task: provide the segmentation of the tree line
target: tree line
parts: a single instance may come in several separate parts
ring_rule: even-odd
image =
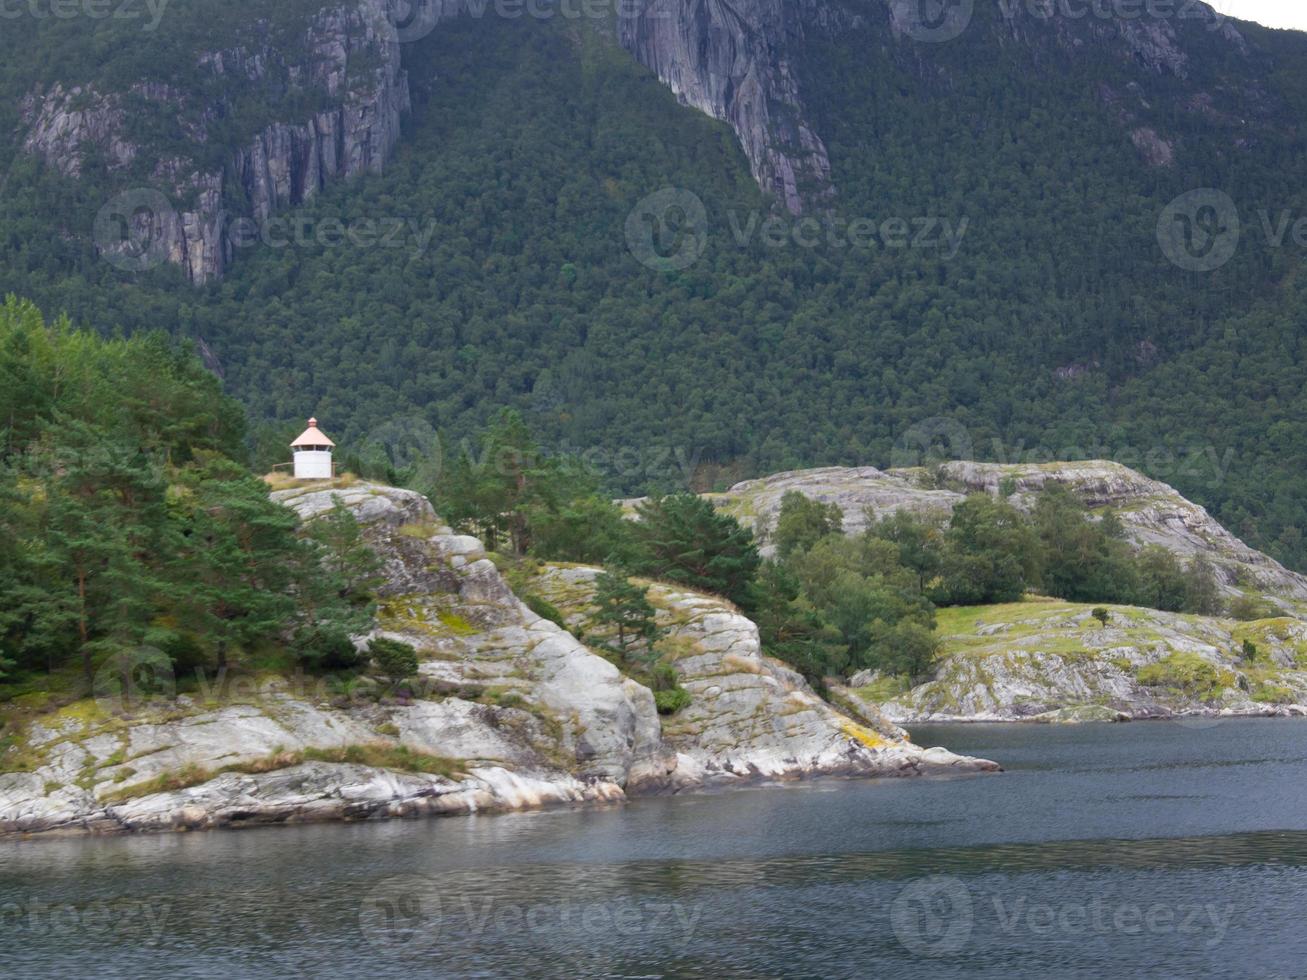
[[[109,339],[73,329],[65,318],[47,322],[33,304],[10,297],[0,309],[0,671],[65,676],[70,686],[89,687],[98,667],[113,655],[145,646],[163,650],[178,668],[223,668],[236,659],[254,657],[267,648],[287,647],[309,667],[338,667],[358,662],[350,636],[369,627],[375,562],[351,513],[340,504],[301,532],[295,513],[269,499],[269,487],[246,467],[244,412],[194,356],[160,333]]]
[[[765,542],[707,499],[685,491],[655,496],[632,503],[630,513],[600,493],[595,479],[576,461],[545,456],[519,413],[505,409],[482,436],[480,456],[464,449],[429,493],[444,517],[507,554],[605,565],[600,602],[603,618],[619,630],[620,649],[652,648],[653,615],[643,589],[628,582],[638,575],[712,593],[732,601],[757,622],[766,652],[790,663],[816,683],[868,667],[916,677],[928,671],[939,650],[934,613],[936,607],[1014,602],[1031,591],[1077,602],[1133,604],[1164,610],[1216,615],[1222,609],[1213,568],[1201,555],[1184,562],[1160,546],[1132,547],[1116,514],[1091,515],[1070,490],[1054,483],[1041,491],[1028,511],[1016,508],[1008,497],[973,493],[947,513],[916,513],[906,510],[872,517],[863,534],[845,535],[840,508],[791,491],[783,497],[775,526],[764,529]],[[772,557],[763,558],[761,543],[772,544]]]

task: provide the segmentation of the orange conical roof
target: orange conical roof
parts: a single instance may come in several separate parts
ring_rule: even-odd
[[[326,436],[317,426],[317,418],[309,418],[308,423],[308,428],[291,443],[291,447],[310,446],[319,446],[334,447],[335,443]]]

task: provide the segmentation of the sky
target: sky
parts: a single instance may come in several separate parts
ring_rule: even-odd
[[[1290,28],[1307,31],[1307,0],[1207,0],[1221,13],[1240,19],[1251,20],[1273,27]]]

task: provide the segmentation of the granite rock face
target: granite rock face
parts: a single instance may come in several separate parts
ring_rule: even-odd
[[[1216,719],[1233,716],[1307,716],[1307,622],[1284,618],[1247,623],[1129,607],[1108,607],[1108,623],[1100,624],[1089,605],[1039,601],[964,610],[964,628],[943,627],[944,656],[931,679],[887,701],[875,686],[841,692],[861,701],[869,700],[888,718],[903,724],[949,721],[1114,721],[1147,718]],[[1257,649],[1251,657],[1243,643],[1247,640]]]
[[[1186,560],[1200,554],[1213,564],[1221,587],[1229,596],[1255,590],[1292,611],[1307,600],[1307,579],[1240,541],[1200,506],[1187,500],[1171,487],[1114,462],[1095,460],[1038,464],[1007,464],[954,461],[940,465],[937,480],[921,469],[823,468],[788,472],[737,484],[724,493],[708,495],[721,507],[765,536],[774,526],[784,492],[797,491],[813,499],[838,504],[844,516],[844,530],[852,535],[865,529],[869,514],[879,517],[899,510],[946,515],[967,493],[982,492],[997,495],[1003,486],[1013,491],[1010,501],[1020,508],[1030,508],[1038,491],[1047,484],[1061,484],[1072,490],[1091,510],[1113,509],[1135,546],[1160,545]]]
[[[663,719],[663,740],[677,753],[676,784],[681,787],[764,778],[782,779],[818,775],[911,775],[925,773],[983,771],[997,768],[993,763],[957,756],[941,748],[921,749],[868,705],[857,720],[819,698],[797,672],[762,653],[757,626],[725,600],[652,582],[648,593],[665,636],[661,649],[669,649],[680,685],[690,694],[690,705]],[[563,611],[574,630],[586,625],[598,569],[584,566],[552,566],[532,585]]]
[[[813,199],[828,195],[830,188],[830,164],[825,146],[809,122],[791,53],[814,16],[826,16],[835,8],[810,0],[798,3],[775,0],[650,0],[618,17],[619,40],[628,51],[668,86],[681,102],[729,124],[739,138],[757,183],[777,198],[791,214],[800,214]]]
[[[386,690],[378,678],[341,680],[309,676],[199,676],[190,694],[174,697],[167,691],[137,702],[83,701],[20,721],[26,764],[0,776],[0,834],[112,832],[203,828],[332,819],[365,819],[623,800],[631,794],[688,789],[714,781],[810,775],[889,775],[993,769],[993,764],[914,747],[887,721],[880,730],[830,709],[792,671],[760,654],[756,627],[724,602],[686,592],[660,592],[660,602],[684,654],[677,661],[695,701],[672,725],[659,718],[652,692],[561,627],[536,615],[517,597],[478,540],[441,526],[425,497],[368,482],[302,485],[272,494],[307,522],[323,515],[337,498],[353,511],[384,568],[376,633],[412,643],[420,655],[419,677],[403,692]],[[558,572],[562,587],[592,589],[593,570]],[[420,768],[385,764],[406,754],[429,761]]]

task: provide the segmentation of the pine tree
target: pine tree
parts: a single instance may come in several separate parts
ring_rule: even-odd
[[[648,588],[635,585],[623,574],[604,571],[596,577],[595,611],[590,621],[598,627],[615,629],[617,636],[617,648],[624,659],[628,657],[632,646],[640,641],[644,642],[647,655],[651,656],[660,632],[656,624],[655,609],[648,599]]]
[[[380,560],[364,540],[360,526],[353,513],[338,496],[333,495],[331,510],[312,519],[307,528],[307,537],[319,546],[321,565],[326,572],[341,584],[340,597],[346,599],[365,597],[379,582]]]
[[[690,493],[678,493],[645,501],[636,508],[640,519],[634,531],[646,551],[637,568],[648,575],[724,596],[747,610],[752,606],[755,598],[752,586],[761,560],[751,531],[742,527],[733,517],[716,511],[711,502]]]
[[[185,543],[179,558],[183,572],[178,578],[178,602],[188,609],[199,634],[212,639],[219,671],[227,666],[229,650],[274,634],[295,621],[296,605],[290,591],[304,568],[304,545],[293,537],[297,520],[292,511],[268,500],[264,485],[230,462],[215,456],[204,459],[201,466],[186,474],[187,497]]]

